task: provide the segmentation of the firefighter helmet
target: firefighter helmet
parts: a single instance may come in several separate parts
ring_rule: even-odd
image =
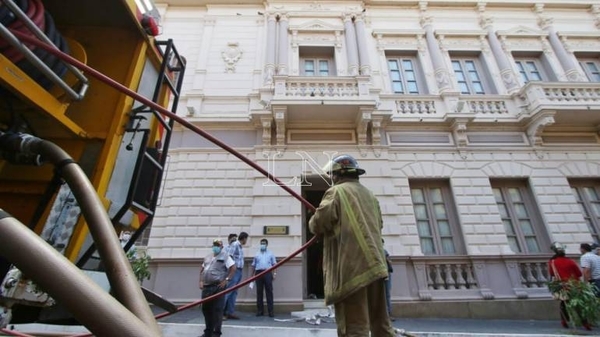
[[[358,166],[356,159],[349,155],[340,155],[329,162],[323,169],[324,172],[331,174],[335,172],[337,174],[343,175],[351,173],[356,173],[360,175],[364,174],[366,171]]]

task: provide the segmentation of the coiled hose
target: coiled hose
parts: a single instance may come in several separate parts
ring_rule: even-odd
[[[37,27],[39,27],[58,49],[65,53],[69,53],[69,48],[67,42],[57,29],[52,16],[45,10],[41,0],[16,0],[15,3]],[[30,63],[20,51],[4,39],[0,38],[0,52],[42,87],[47,90],[53,86],[53,82],[37,69],[34,65]],[[62,78],[67,72],[67,68],[63,62],[59,58],[34,44],[26,43],[25,45],[44,63],[57,75]],[[27,28],[23,22],[17,19],[15,15],[8,7],[0,1],[0,23],[13,32],[18,32],[33,37],[33,33]]]

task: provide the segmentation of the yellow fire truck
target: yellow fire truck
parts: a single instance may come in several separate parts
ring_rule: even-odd
[[[150,106],[106,84],[81,64],[87,65],[147,99],[171,111],[176,111],[186,62],[177,51],[172,40],[160,41],[154,37],[160,33],[159,15],[148,0],[113,0],[93,1],[71,0],[0,0],[0,282],[0,313],[3,323],[45,322],[54,323],[77,322],[85,325],[97,336],[159,336],[160,332],[124,253],[152,222],[159,194],[174,121]],[[123,248],[117,234],[125,230],[134,233]]]

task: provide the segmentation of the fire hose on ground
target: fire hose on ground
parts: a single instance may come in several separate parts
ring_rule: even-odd
[[[15,31],[13,33],[23,41],[34,44],[93,77],[111,87],[131,97],[150,108],[155,110],[179,123],[183,126],[198,134],[224,150],[230,153],[250,166],[278,185],[287,192],[298,200],[310,210],[314,211],[315,207],[293,190],[263,168],[228,145],[224,143],[210,134],[181,117],[154,102],[148,99],[74,58],[69,55],[62,52],[53,46],[47,44],[33,37],[23,33]],[[241,282],[233,287],[224,290],[216,294],[182,306],[172,313],[164,313],[154,317],[158,319],[186,310],[218,297],[226,294],[250,283],[284,264],[314,243],[318,238],[315,236],[291,254],[270,268]],[[91,334],[81,334],[73,337],[93,336]],[[12,331],[4,329],[2,331],[6,333],[11,333]],[[20,334],[15,336],[28,336]]]

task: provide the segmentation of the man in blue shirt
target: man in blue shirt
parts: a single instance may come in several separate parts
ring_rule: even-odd
[[[244,255],[242,246],[246,244],[249,235],[245,232],[241,232],[238,237],[238,240],[231,243],[226,252],[234,259],[236,266],[236,271],[233,277],[229,282],[226,288],[230,288],[236,285],[241,281],[244,264]],[[239,317],[234,314],[238,290],[235,290],[225,295],[224,319],[239,319]]]
[[[273,281],[276,276],[276,271],[269,272],[256,280],[257,304],[257,312],[256,316],[264,316],[263,290],[266,290],[267,304],[268,313],[269,317],[274,317],[273,302]],[[254,276],[275,265],[276,261],[275,257],[271,251],[267,249],[268,243],[268,239],[262,239],[260,242],[260,251],[255,256],[251,266],[254,271]]]

